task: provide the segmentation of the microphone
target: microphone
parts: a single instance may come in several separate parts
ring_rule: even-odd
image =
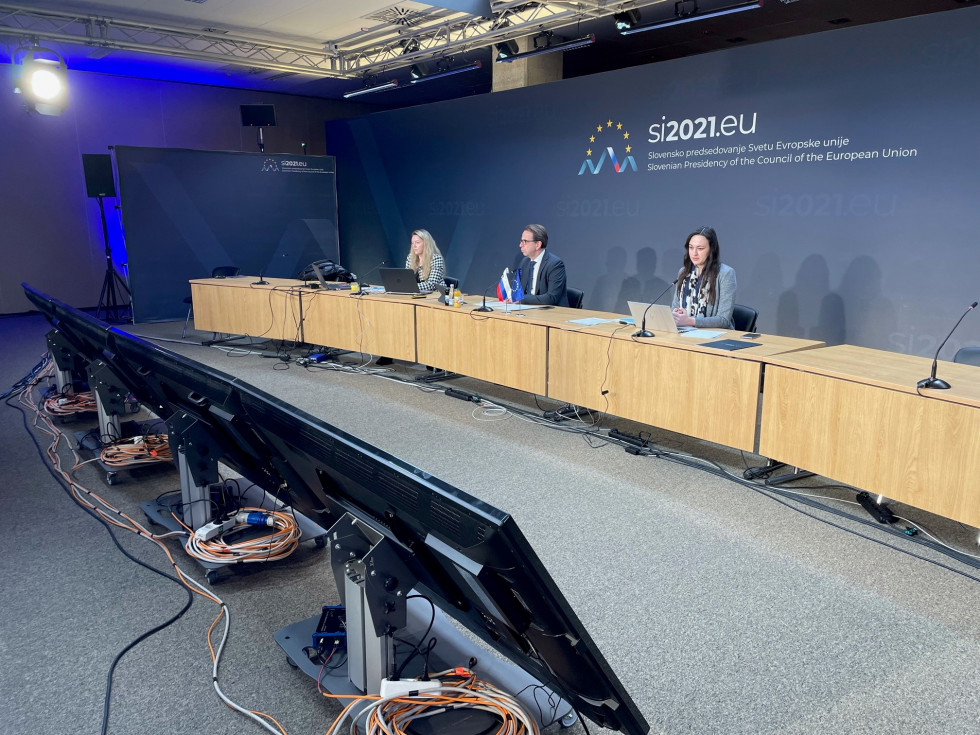
[[[931,373],[930,377],[920,380],[917,384],[917,388],[944,389],[948,389],[952,386],[946,382],[936,377],[938,355],[952,334],[970,311],[971,311],[979,304],[975,301],[966,310],[937,349],[932,365]]]
[[[474,309],[471,311],[478,312],[491,312],[494,310],[492,308],[487,306],[486,303],[487,293],[491,290],[496,288],[497,284],[495,283],[484,292],[482,306]]]
[[[381,260],[378,265],[369,270],[365,275],[365,277],[377,271],[386,264],[386,260]],[[357,278],[355,274],[351,274],[355,278],[353,279],[363,286],[371,285],[363,282],[363,277],[360,279]]]
[[[258,281],[253,282],[249,285],[268,285],[268,281],[264,280],[262,272],[260,270]]]
[[[647,330],[646,331],[645,323],[646,317],[650,307],[658,301],[668,291],[677,284],[678,279],[675,279],[672,283],[667,286],[646,308],[643,313],[642,318],[641,329],[633,333],[632,337],[640,337],[649,338],[655,335]]]

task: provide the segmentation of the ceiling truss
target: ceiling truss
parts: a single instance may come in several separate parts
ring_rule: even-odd
[[[607,16],[629,9],[659,4],[668,0],[555,0],[536,2],[493,1],[493,19],[478,18],[453,11],[434,9],[432,13],[422,13],[409,24],[381,23],[350,36],[320,43],[275,41],[214,28],[194,29],[82,14],[33,10],[26,7],[0,4],[0,36],[23,42],[57,41],[87,45],[97,49],[119,49],[276,71],[335,78],[361,78],[515,39],[570,27],[577,23]]]

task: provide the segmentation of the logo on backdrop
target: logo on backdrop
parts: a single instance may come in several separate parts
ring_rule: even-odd
[[[621,122],[615,123],[610,119],[603,123],[598,123],[590,133],[585,158],[577,175],[581,176],[587,172],[597,176],[604,167],[613,170],[617,173],[624,173],[630,170],[637,173],[637,166],[635,160],[631,154],[632,148],[629,142],[630,135]],[[624,157],[621,162],[617,155],[616,150],[622,151]]]
[[[263,160],[261,171],[264,172],[270,172],[268,171],[276,172],[280,172],[279,164],[277,160],[273,158],[267,158]]]

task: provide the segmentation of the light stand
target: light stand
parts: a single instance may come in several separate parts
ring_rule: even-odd
[[[99,205],[104,241],[106,264],[106,271],[99,298],[96,314],[96,318],[102,318],[103,310],[105,314],[104,321],[117,323],[131,321],[131,316],[124,318],[119,315],[130,307],[131,303],[120,304],[117,292],[117,284],[125,294],[127,299],[131,299],[131,293],[122,278],[115,269],[113,262],[104,207],[104,196],[100,194],[97,198]]]

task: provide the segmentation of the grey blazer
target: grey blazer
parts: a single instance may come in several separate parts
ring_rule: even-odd
[[[713,303],[709,305],[707,316],[695,316],[695,326],[699,328],[712,328],[733,329],[732,315],[734,309],[736,290],[736,277],[734,269],[724,264],[721,264],[717,280],[717,292]],[[672,309],[681,307],[677,290],[675,287],[672,303]],[[678,278],[682,277],[683,267],[678,274]]]

